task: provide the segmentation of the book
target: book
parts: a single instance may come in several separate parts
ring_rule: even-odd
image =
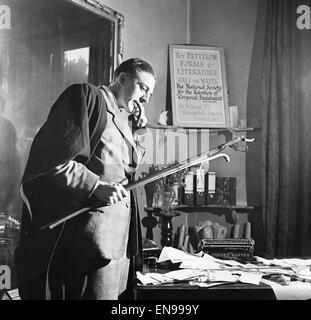
[[[207,204],[209,203],[209,199],[214,197],[216,190],[216,172],[207,172],[205,176],[205,204]]]
[[[177,248],[179,249],[183,246],[185,238],[186,227],[183,223],[183,225],[181,225],[179,235],[179,239]]]
[[[205,170],[203,169],[197,168],[194,172],[194,205],[199,206],[203,206],[205,203]]]
[[[213,204],[216,205],[223,205],[227,206],[232,205],[236,205],[236,177],[216,177],[216,184],[215,193],[208,193],[207,202],[206,204],[209,205]]]
[[[194,180],[193,182],[194,177],[194,173],[193,171],[189,171],[186,176],[185,179],[185,183],[183,188],[184,192],[183,197],[183,204],[186,205],[193,206],[194,204]]]

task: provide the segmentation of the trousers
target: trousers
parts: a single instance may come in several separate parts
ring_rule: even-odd
[[[48,281],[51,293],[51,300],[118,300],[119,296],[125,291],[127,287],[130,261],[125,252],[123,256],[117,260],[109,260],[99,257],[90,259],[89,257],[72,255],[68,253],[60,260],[58,256],[51,265],[50,271],[48,277]]]

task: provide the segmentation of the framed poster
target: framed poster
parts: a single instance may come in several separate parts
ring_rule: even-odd
[[[188,45],[169,45],[170,70],[173,120],[173,125],[196,128],[226,128],[230,126],[229,122],[228,99],[224,55],[223,48],[219,47],[198,46]]]

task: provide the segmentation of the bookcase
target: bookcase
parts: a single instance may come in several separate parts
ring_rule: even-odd
[[[201,202],[199,206],[195,203],[188,205],[184,203],[180,203],[171,208],[173,213],[168,216],[161,216],[158,208],[147,207],[145,210],[150,215],[158,217],[159,221],[159,225],[165,226],[164,236],[167,240],[163,241],[163,231],[156,228],[153,231],[157,243],[162,242],[160,244],[173,242],[174,237],[179,228],[184,225],[188,227],[192,227],[205,220],[211,220],[227,227],[228,231],[227,238],[236,237],[243,238],[246,232],[245,228],[249,225],[250,220],[250,215],[258,211],[258,207],[247,204],[246,185],[245,175],[241,177],[237,177],[241,172],[245,171],[245,153],[238,152],[235,150],[228,150],[223,153],[230,154],[231,162],[233,166],[228,168],[223,160],[215,160],[211,162],[209,171],[216,171],[216,176],[223,180],[230,179],[236,179],[234,189],[236,193],[233,201],[225,203],[217,202],[211,203]],[[222,143],[227,142],[238,136],[245,136],[249,137],[253,132],[260,128],[230,128],[226,129],[201,129],[199,133],[202,140],[202,134],[207,133],[209,150]],[[153,129],[176,132],[187,129],[173,126],[153,125]],[[222,162],[222,165],[212,165],[218,162]],[[242,162],[241,158],[241,153],[244,158]],[[248,147],[251,148],[251,143]],[[161,234],[159,239],[159,233]]]

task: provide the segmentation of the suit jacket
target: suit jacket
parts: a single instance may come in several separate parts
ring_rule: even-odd
[[[103,133],[107,129],[119,134],[127,145],[133,146],[134,152],[134,158],[138,159],[134,141],[127,138],[132,136],[131,132],[124,132],[124,124],[119,121],[115,114],[115,110],[107,99],[107,88],[100,89],[89,84],[76,84],[66,89],[53,105],[47,120],[38,133],[32,145],[21,185],[21,194],[25,204],[23,210],[20,244],[16,251],[16,264],[18,279],[20,284],[30,281],[40,275],[46,274],[51,257],[57,242],[60,238],[71,239],[68,243],[72,250],[86,253],[99,254],[110,259],[116,259],[121,256],[126,248],[128,227],[131,231],[129,252],[133,255],[137,254],[139,243],[138,226],[139,219],[137,215],[135,203],[127,199],[114,206],[108,207],[102,206],[93,211],[81,215],[67,223],[52,230],[41,231],[42,226],[93,203],[92,191],[98,178],[107,179],[112,170],[106,166],[113,157],[109,151],[109,146]],[[69,163],[74,163],[79,169],[73,179],[66,179],[62,187],[51,179],[55,174],[55,170]],[[131,177],[128,166],[132,163],[122,162],[113,167],[115,174],[112,178],[128,177],[122,181],[126,183]],[[103,166],[96,173],[92,172],[95,159],[99,150],[104,159]],[[104,144],[104,148],[99,148],[99,144]],[[130,206],[132,211],[130,216]]]
[[[72,190],[81,193],[81,188],[85,191],[87,197],[95,184],[92,180],[92,175],[99,177],[101,181],[116,182],[126,185],[131,180],[136,168],[142,157],[141,153],[137,150],[131,129],[128,124],[128,118],[127,113],[120,111],[115,98],[110,90],[105,87],[101,88],[106,103],[107,115],[107,120],[106,125],[99,142],[93,155],[83,168],[84,170],[75,170],[70,166],[60,169],[67,172],[61,175],[67,177],[65,182],[59,183],[64,187],[75,186]],[[71,252],[88,256],[99,256],[108,259],[119,259],[124,253],[127,248],[130,220],[134,226],[138,223],[136,214],[134,214],[135,210],[131,210],[131,202],[135,208],[135,204],[130,196],[111,206],[101,206],[68,222],[65,231],[67,238],[65,242],[69,244]],[[134,241],[128,249],[128,256],[136,255],[137,251],[137,246]],[[131,233],[131,235],[136,238],[137,231]],[[92,195],[89,199],[90,205],[93,202]]]

